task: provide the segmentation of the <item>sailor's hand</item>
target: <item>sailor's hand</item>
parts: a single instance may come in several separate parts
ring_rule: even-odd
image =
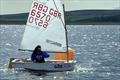
[[[33,60],[33,62],[36,62],[36,60]]]
[[[42,59],[42,56],[36,56],[37,59],[40,60]]]

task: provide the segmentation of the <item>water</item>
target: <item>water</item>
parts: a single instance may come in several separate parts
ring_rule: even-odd
[[[41,74],[30,72],[23,70],[11,70],[7,69],[7,65],[9,58],[14,57],[21,57],[25,58],[30,56],[31,55],[27,52],[22,52],[18,51],[22,37],[24,30],[25,26],[23,25],[0,25],[0,80],[119,80],[120,78],[120,25],[71,25],[67,26],[68,31],[69,45],[69,46],[75,50],[75,58],[77,61],[78,62],[76,66],[74,71],[61,72],[51,73],[41,73]]]

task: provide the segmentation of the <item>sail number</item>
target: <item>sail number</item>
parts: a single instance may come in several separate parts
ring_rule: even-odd
[[[36,25],[41,26],[44,28],[47,28],[48,24],[48,23],[50,20],[51,16],[49,15],[44,14],[46,13],[42,13],[41,16],[41,18],[37,18],[37,14],[36,17],[32,16],[29,17],[29,23],[33,23],[33,21]],[[46,17],[45,18],[45,19],[42,18]],[[40,15],[40,14],[39,13],[39,15]]]
[[[56,64],[55,63],[54,68],[70,68],[72,66],[68,64],[67,65],[63,64],[65,65],[61,64]]]
[[[50,8],[47,6],[41,3],[39,3],[35,1],[34,0],[31,11],[29,15],[28,20],[29,23],[33,23],[38,26],[45,28],[47,28],[49,23],[51,19],[51,17],[55,17],[60,18],[61,14],[60,12],[54,9]]]

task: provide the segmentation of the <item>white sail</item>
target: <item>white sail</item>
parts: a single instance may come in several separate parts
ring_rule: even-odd
[[[32,4],[32,5],[27,22],[26,28],[24,34],[21,44],[21,45],[20,49],[25,50],[34,50],[34,48],[38,45],[40,45],[43,51],[56,52],[66,52],[67,48],[66,41],[66,35],[65,28],[64,15],[63,6],[60,0],[34,0]]]

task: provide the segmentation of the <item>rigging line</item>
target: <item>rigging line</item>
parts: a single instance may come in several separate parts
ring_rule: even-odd
[[[67,32],[66,25],[63,21],[61,17],[60,18],[60,19],[65,29],[66,34],[65,32],[66,36],[67,47],[68,49],[68,43]],[[57,10],[58,11],[59,11],[55,2],[55,0],[53,0],[55,7]],[[65,13],[65,9],[63,4],[63,10],[64,8],[63,13],[64,17],[66,16],[64,15]],[[65,17],[64,19],[65,22]]]
[[[67,29],[66,29],[66,24],[63,22],[62,18],[60,17],[60,19],[65,29],[65,31],[66,33],[65,34],[66,34],[66,42],[67,42],[67,48],[68,48],[68,38],[67,38]],[[55,2],[55,0],[53,0],[55,6],[58,12],[59,11]],[[64,11],[63,11],[64,14],[63,14],[65,18],[65,15],[64,15],[65,14],[65,9],[63,4],[63,9],[64,9]],[[67,49],[67,51],[69,50]],[[64,19],[66,19],[64,18]],[[64,20],[65,21],[65,20]]]
[[[65,25],[60,15],[60,19],[64,27],[65,27]],[[53,1],[55,6],[57,10],[58,11],[59,11],[56,4],[54,0]]]

